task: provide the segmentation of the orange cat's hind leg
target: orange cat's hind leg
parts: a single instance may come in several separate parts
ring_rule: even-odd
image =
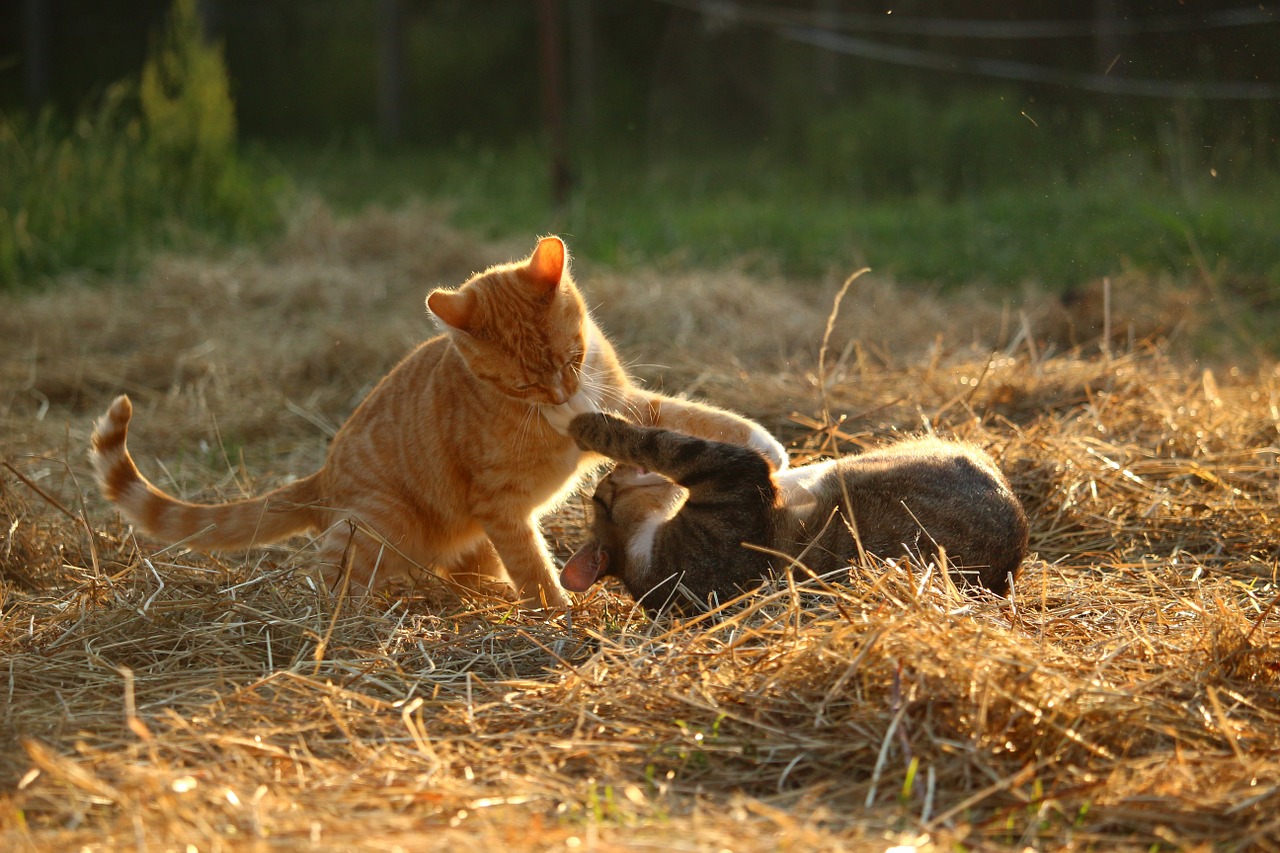
[[[487,539],[482,541],[472,550],[447,563],[442,571],[446,579],[462,591],[489,597],[497,597],[509,600],[515,596],[503,565],[493,545]]]
[[[338,592],[345,586],[349,594],[362,594],[394,580],[414,577],[420,568],[393,545],[370,531],[347,521],[336,523],[324,536],[317,556],[324,581],[331,591]]]
[[[342,521],[329,530],[322,540],[318,558],[325,583],[335,594],[345,588],[349,595],[359,595],[397,580],[427,581],[438,589],[441,583],[456,594],[512,599],[514,595],[501,560],[492,544],[481,537],[456,557],[432,560],[419,553],[420,563],[396,546],[363,527]]]

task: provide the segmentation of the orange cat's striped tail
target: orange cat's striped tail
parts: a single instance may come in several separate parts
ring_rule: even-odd
[[[198,550],[238,549],[277,541],[325,525],[329,518],[320,506],[319,474],[315,474],[256,498],[213,505],[199,505],[180,500],[159,490],[140,473],[125,446],[133,407],[128,397],[121,395],[95,426],[90,455],[100,489],[125,517],[148,535],[168,543],[179,542]]]

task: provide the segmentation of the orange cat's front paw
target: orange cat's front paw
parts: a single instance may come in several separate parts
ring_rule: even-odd
[[[570,608],[573,602],[570,596],[560,588],[555,586],[546,585],[529,591],[522,595],[521,606],[538,610],[551,611],[564,610]]]

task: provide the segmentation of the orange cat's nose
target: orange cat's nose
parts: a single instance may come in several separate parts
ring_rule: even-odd
[[[562,405],[568,402],[576,390],[576,382],[567,381],[563,374],[556,377],[546,385],[547,394],[551,399],[552,404],[557,405]]]

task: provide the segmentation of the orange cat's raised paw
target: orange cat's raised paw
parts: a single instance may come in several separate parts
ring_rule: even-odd
[[[752,431],[747,445],[762,454],[776,472],[786,471],[789,466],[789,456],[784,446],[773,436],[762,427],[756,426]]]

